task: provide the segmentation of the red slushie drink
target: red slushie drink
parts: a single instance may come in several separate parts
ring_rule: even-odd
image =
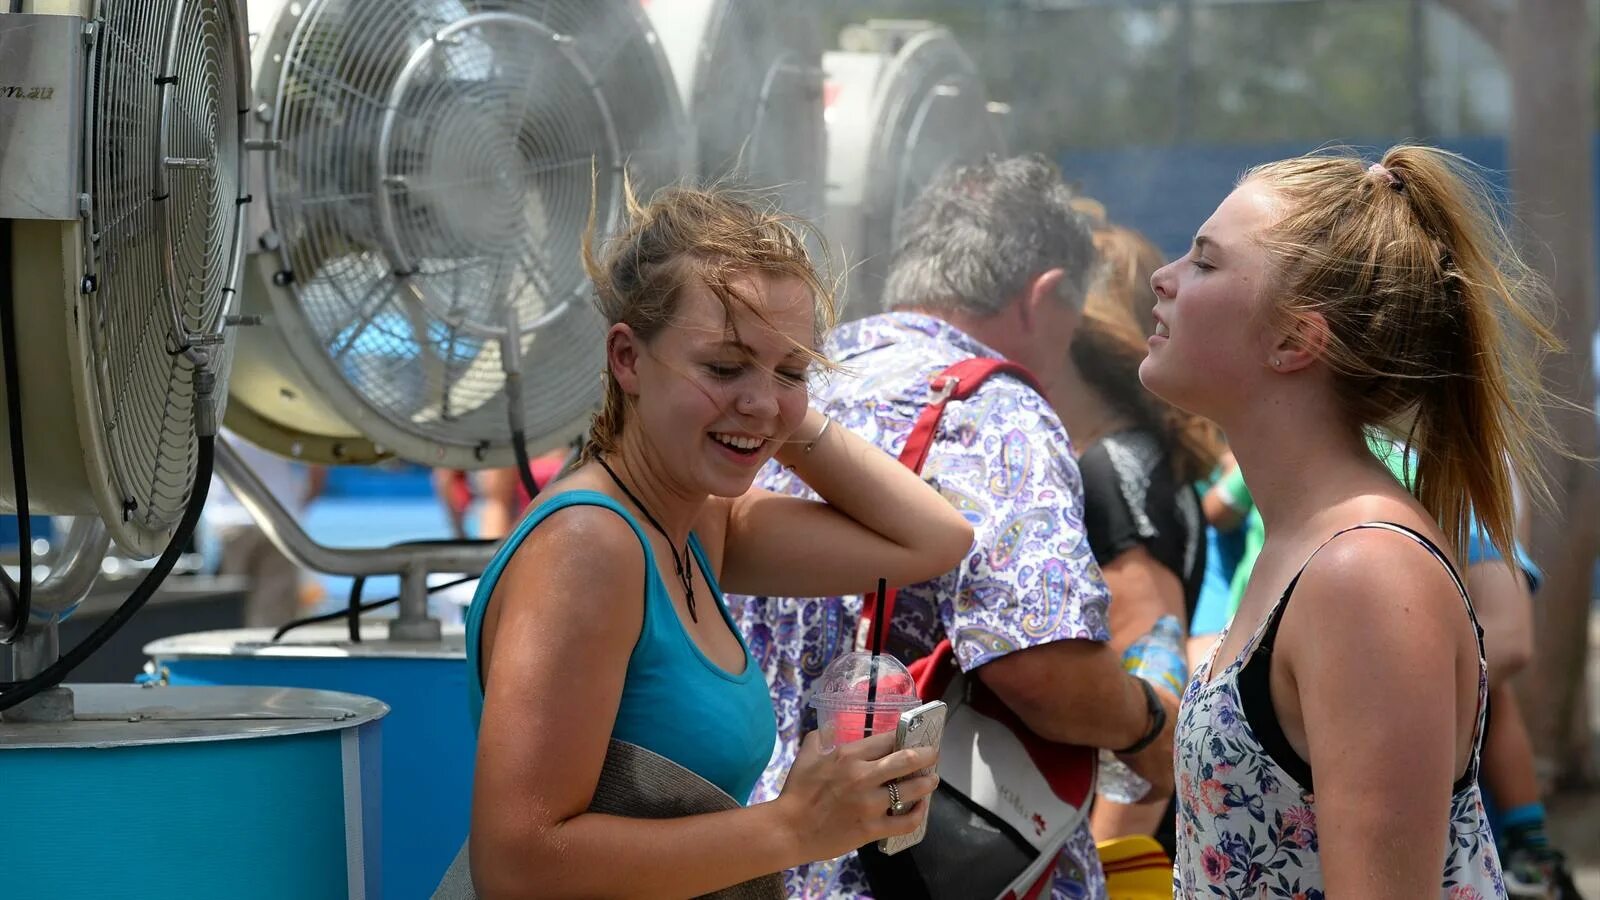
[[[915,684],[904,664],[892,656],[856,651],[837,658],[817,681],[809,704],[816,710],[823,749],[827,750],[865,737],[869,734],[894,733],[901,713],[920,705]]]

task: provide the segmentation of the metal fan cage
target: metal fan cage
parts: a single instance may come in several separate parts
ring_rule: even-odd
[[[774,0],[721,0],[714,9],[701,44],[690,109],[697,135],[697,158],[702,179],[713,182],[729,174],[757,189],[774,189],[785,211],[810,218],[821,214],[825,179],[826,141],[822,102],[821,38],[813,15],[795,5]]]
[[[915,23],[885,23],[875,52],[828,53],[824,61],[846,79],[872,78],[871,84],[835,82],[834,89],[871,90],[871,103],[853,107],[863,114],[830,118],[829,128],[854,132],[829,136],[839,149],[830,160],[829,185],[844,200],[845,208],[830,207],[830,214],[849,221],[830,224],[849,262],[849,318],[877,310],[898,236],[899,216],[937,174],[951,165],[1004,151],[1004,144],[982,80],[974,63],[947,29]],[[877,65],[862,65],[874,55],[882,59]],[[862,30],[870,38],[873,27]]]
[[[205,358],[215,379],[216,410],[225,396],[230,349],[224,335],[225,320],[235,304],[242,235],[243,121],[248,99],[244,25],[234,3],[185,0],[105,0],[94,23],[84,160],[88,197],[80,321],[87,334],[96,408],[88,412],[96,423],[120,509],[102,511],[118,543],[131,552],[151,555],[166,541],[188,502],[196,468],[196,359]]]
[[[868,213],[886,218],[890,252],[898,239],[897,217],[935,177],[946,167],[1003,151],[1003,142],[989,109],[986,88],[974,63],[949,32],[936,28],[913,37],[898,53],[884,77],[879,122],[872,151],[876,170],[893,177],[867,180]]]
[[[634,3],[593,0],[311,0],[282,8],[257,52],[257,114],[274,149],[264,161],[271,227],[259,240],[276,262],[268,290],[274,321],[309,384],[366,438],[416,462],[469,468],[510,463],[505,358],[521,358],[527,389],[522,411],[532,452],[579,435],[600,398],[604,325],[590,301],[591,289],[581,264],[581,243],[594,208],[601,236],[615,227],[627,173],[639,194],[681,177],[690,157],[682,109],[652,33]]]

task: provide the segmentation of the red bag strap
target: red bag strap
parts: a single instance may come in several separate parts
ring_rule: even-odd
[[[952,400],[963,401],[969,399],[986,380],[999,373],[1017,378],[1042,395],[1043,390],[1037,379],[1026,367],[1014,362],[995,358],[975,357],[960,361],[948,367],[930,380],[933,396],[916,421],[899,457],[899,461],[914,472],[921,473],[941,421],[946,404]],[[861,622],[861,635],[870,635],[873,623],[880,613],[887,620],[892,617],[897,591],[890,588],[880,600],[875,593],[869,593],[864,600]],[[883,653],[883,647],[868,647],[873,653]]]
[[[1017,363],[993,358],[976,357],[956,362],[929,381],[933,391],[933,401],[923,410],[915,424],[899,457],[901,463],[915,472],[921,472],[943,414],[946,403],[952,400],[963,401],[968,400],[988,378],[997,374],[1007,374],[1017,378],[1039,393],[1044,393],[1036,379],[1029,370]]]

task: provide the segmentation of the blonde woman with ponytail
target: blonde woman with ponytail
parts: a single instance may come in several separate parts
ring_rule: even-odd
[[[1472,510],[1505,555],[1513,539],[1512,470],[1537,494],[1540,484],[1531,454],[1549,434],[1534,366],[1554,341],[1529,308],[1532,286],[1500,227],[1489,193],[1463,160],[1440,150],[1401,145],[1373,163],[1329,152],[1252,169],[1200,230],[1188,254],[1154,274],[1156,325],[1139,375],[1151,391],[1222,426],[1266,524],[1267,537],[1234,622],[1186,691],[1177,726],[1178,849],[1174,890],[1179,897],[1479,898],[1505,896],[1501,873],[1477,783],[1486,697],[1482,640],[1455,565]],[[1366,449],[1365,433],[1384,431],[1416,453],[1415,497]]]
[[[585,257],[606,326],[606,395],[581,466],[546,489],[486,570],[468,617],[469,692],[479,731],[470,844],[471,875],[479,897],[687,897],[711,893],[918,828],[937,778],[914,774],[936,765],[937,751],[925,748],[894,752],[892,731],[822,753],[812,735],[795,761],[781,797],[744,807],[773,750],[777,730],[763,674],[729,616],[721,592],[831,594],[862,591],[882,577],[899,586],[945,572],[967,553],[973,530],[941,496],[910,471],[809,407],[807,377],[833,317],[832,298],[808,258],[799,224],[731,193],[678,188],[641,205],[628,196],[628,224],[601,254],[585,243]],[[642,747],[709,781],[741,804],[737,809],[664,819],[635,819],[589,811],[612,738]],[[809,502],[749,489],[757,472],[772,459],[793,469],[822,499]]]

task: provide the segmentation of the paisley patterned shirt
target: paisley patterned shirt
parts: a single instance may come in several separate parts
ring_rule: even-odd
[[[1106,607],[1109,596],[1084,534],[1082,485],[1070,443],[1060,421],[1042,397],[1014,378],[998,375],[986,381],[968,401],[948,404],[922,473],[973,524],[977,539],[966,561],[945,576],[900,591],[889,630],[889,650],[906,662],[924,656],[948,635],[962,669],[968,671],[1016,650],[1067,639],[1107,641]],[[843,368],[812,385],[812,403],[844,427],[897,457],[918,415],[930,400],[930,379],[950,365],[967,358],[1000,355],[939,318],[892,312],[841,327],[828,351]],[[862,596],[801,599],[727,596],[727,601],[770,685],[779,724],[778,749],[750,802],[777,797],[808,724],[805,702],[812,684],[831,660],[853,648]],[[871,897],[863,874],[853,855],[800,868],[787,874],[788,896],[804,898]],[[1058,862],[1053,898],[1101,898],[1105,880],[1086,826],[1069,841]],[[760,487],[797,496],[811,495],[793,474],[773,465],[756,481]]]
[[[1234,660],[1212,680],[1210,674],[1227,631],[1220,635],[1209,660],[1199,665],[1182,699],[1175,735],[1177,787],[1177,848],[1173,892],[1176,900],[1216,897],[1323,900],[1325,892],[1320,862],[1315,796],[1281,765],[1258,736],[1265,724],[1247,717],[1238,679],[1294,588],[1292,582]],[[1439,896],[1444,900],[1486,900],[1506,897],[1501,869],[1478,783],[1487,698],[1487,667],[1480,644],[1477,718],[1468,775],[1452,794],[1448,820],[1448,843]],[[1382,522],[1357,527],[1382,527],[1408,534],[1437,555],[1437,550],[1410,531]],[[1471,617],[1471,606],[1462,587],[1462,598]]]

